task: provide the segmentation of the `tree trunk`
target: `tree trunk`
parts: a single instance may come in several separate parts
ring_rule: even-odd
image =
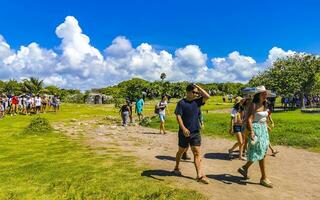
[[[303,100],[306,99],[304,97],[304,93],[302,92],[300,92],[300,100],[301,98],[300,107],[303,109],[305,109],[305,103],[307,103]]]

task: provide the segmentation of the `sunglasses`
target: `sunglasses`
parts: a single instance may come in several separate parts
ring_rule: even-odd
[[[196,91],[192,91],[193,94],[200,94],[200,93]]]

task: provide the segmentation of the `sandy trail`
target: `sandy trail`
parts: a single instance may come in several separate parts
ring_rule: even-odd
[[[55,128],[59,129],[74,138],[81,134],[86,136],[87,144],[94,146],[111,147],[115,145],[128,153],[138,158],[138,162],[144,165],[149,166],[148,170],[141,172],[141,175],[174,184],[182,188],[187,188],[196,190],[208,197],[210,199],[240,199],[244,200],[249,199],[291,199],[320,199],[320,154],[311,152],[304,150],[281,146],[276,147],[280,152],[277,157],[267,156],[267,172],[275,187],[272,189],[266,188],[259,185],[260,173],[258,163],[256,163],[251,167],[250,172],[251,179],[246,182],[236,170],[245,163],[236,159],[228,160],[227,150],[233,143],[233,141],[203,137],[202,153],[203,157],[202,161],[204,170],[211,182],[208,186],[195,181],[195,169],[192,161],[183,161],[181,165],[183,177],[172,176],[171,172],[175,164],[175,156],[177,148],[178,139],[176,133],[169,133],[165,135],[158,134],[159,131],[154,129],[136,126],[130,126],[125,128],[110,124],[103,123],[103,120],[93,120],[84,122],[75,121],[67,126],[55,124]],[[188,154],[191,155],[190,149]]]

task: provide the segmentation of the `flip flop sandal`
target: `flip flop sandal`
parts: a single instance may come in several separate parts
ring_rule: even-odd
[[[260,180],[260,184],[263,186],[270,188],[273,188],[273,186],[272,182],[266,179],[267,180]]]
[[[181,169],[174,169],[172,173],[177,176],[181,176],[182,174],[180,170]]]
[[[205,184],[209,184],[210,183],[207,177],[203,176],[201,177],[200,177],[196,179],[198,183],[199,182]]]
[[[275,151],[270,155],[275,157],[277,153],[278,155],[279,151],[277,150]]]
[[[238,169],[238,172],[246,179],[250,179],[249,174],[248,176],[248,171],[246,170],[242,167]]]

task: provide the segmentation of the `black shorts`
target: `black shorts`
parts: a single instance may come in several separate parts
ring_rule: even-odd
[[[234,125],[233,128],[233,132],[234,134],[240,132],[242,132],[242,125]]]
[[[185,135],[181,132],[178,133],[179,143],[179,147],[186,148],[190,145],[191,146],[201,146],[201,137],[200,132],[197,132],[191,133],[189,137],[185,137]]]

